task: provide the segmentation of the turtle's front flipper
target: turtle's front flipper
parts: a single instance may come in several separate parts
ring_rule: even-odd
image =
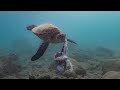
[[[37,52],[31,59],[33,61],[37,60],[38,59],[42,56],[43,56],[44,53],[49,45],[49,42],[43,42],[40,46]]]
[[[68,41],[72,43],[77,44],[77,43],[72,40],[67,38],[67,42]]]

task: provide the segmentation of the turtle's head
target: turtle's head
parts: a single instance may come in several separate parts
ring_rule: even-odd
[[[61,41],[64,41],[66,37],[66,34],[61,33],[57,35],[57,39]]]
[[[31,30],[35,27],[37,26],[35,25],[31,25],[26,27],[28,29],[26,30]]]

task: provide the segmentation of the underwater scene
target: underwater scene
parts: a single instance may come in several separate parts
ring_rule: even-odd
[[[120,11],[0,11],[0,79],[120,79]]]

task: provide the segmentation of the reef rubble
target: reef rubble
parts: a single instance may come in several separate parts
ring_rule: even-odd
[[[56,71],[55,64],[53,60],[51,60],[52,58],[43,57],[41,61],[31,62],[28,58],[27,61],[25,56],[21,57],[15,54],[11,53],[7,55],[1,55],[0,58],[0,78],[3,79],[120,79],[120,59],[119,57],[115,57],[115,53],[111,50],[107,48],[99,47],[95,50],[88,50],[84,51],[84,50],[79,53],[79,51],[71,54],[73,54],[74,55],[69,55],[69,59],[73,65],[73,71],[71,72],[69,72],[69,68],[67,68],[65,72],[61,74],[56,73]]]
[[[19,72],[20,72],[22,68],[20,62],[17,60],[19,59],[17,55],[13,54],[8,54],[10,55],[1,56],[0,59],[0,78],[7,77],[5,76],[15,75]]]

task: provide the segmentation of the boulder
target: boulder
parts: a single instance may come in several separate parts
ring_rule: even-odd
[[[120,60],[110,60],[112,61],[107,61],[103,63],[102,68],[103,74],[104,74],[109,71],[120,71]]]
[[[83,77],[86,73],[86,70],[81,66],[79,62],[78,62],[74,59],[70,58],[70,60],[73,65],[73,71],[78,75],[82,75]]]
[[[119,72],[115,71],[110,71],[106,73],[102,76],[102,79],[120,79],[120,70]]]

